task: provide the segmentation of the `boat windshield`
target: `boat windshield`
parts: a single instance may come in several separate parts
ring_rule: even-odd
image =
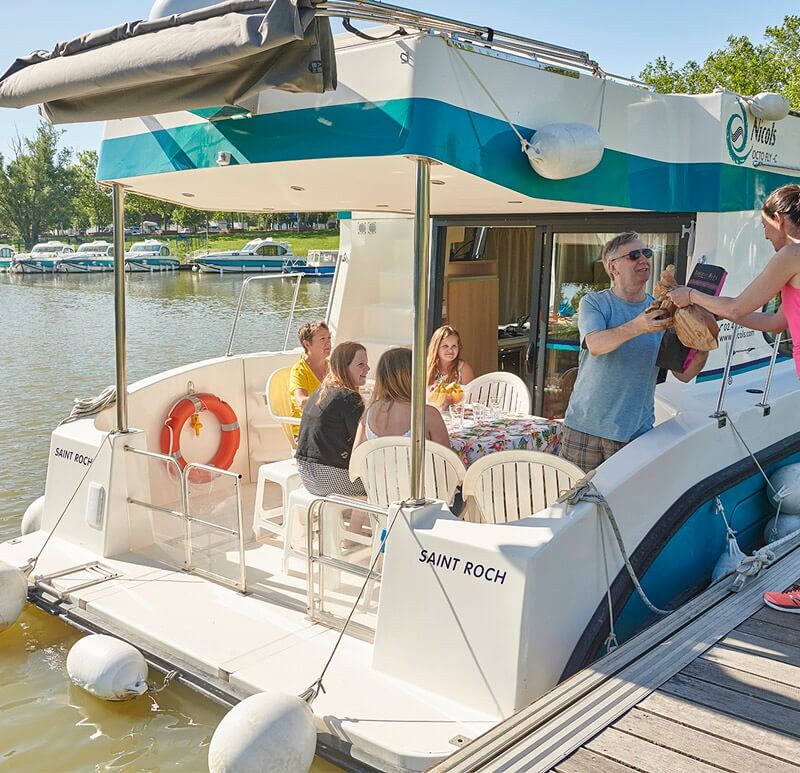
[[[152,254],[158,254],[161,252],[162,244],[154,244],[138,243],[131,246],[130,253]]]
[[[260,239],[256,239],[249,242],[242,248],[242,252],[255,252],[261,243],[262,243]]]
[[[77,251],[79,254],[94,253],[109,254],[109,245],[101,243],[99,244],[88,243],[80,245]]]
[[[32,250],[32,254],[49,254],[54,253],[59,251],[60,245],[53,245],[41,244],[39,245],[35,245]]]

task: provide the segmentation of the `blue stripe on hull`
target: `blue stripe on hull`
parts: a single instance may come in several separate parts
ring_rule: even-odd
[[[506,122],[430,99],[401,99],[382,102],[331,106],[205,123],[106,140],[101,149],[98,179],[106,180],[202,168],[215,168],[219,151],[229,152],[239,165],[320,158],[348,158],[403,155],[426,155],[530,197],[659,211],[737,211],[754,209],[764,193],[796,177],[719,163],[669,163],[607,149],[599,166],[590,173],[567,180],[548,180],[533,173],[517,139]],[[532,128],[518,127],[523,134],[533,134]]]

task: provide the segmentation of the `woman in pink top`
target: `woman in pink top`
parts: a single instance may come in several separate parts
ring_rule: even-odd
[[[796,368],[800,376],[800,184],[787,184],[773,191],[764,202],[761,213],[765,236],[777,251],[759,275],[736,297],[713,296],[685,287],[676,288],[668,294],[678,308],[694,304],[749,328],[769,332],[779,332],[789,328],[793,342],[793,355]],[[781,292],[781,306],[775,313],[757,312],[779,292]]]

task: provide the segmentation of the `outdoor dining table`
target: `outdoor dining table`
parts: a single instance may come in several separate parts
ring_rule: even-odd
[[[560,451],[561,422],[531,415],[512,413],[503,413],[495,418],[486,418],[479,422],[466,418],[461,426],[456,425],[449,417],[445,416],[452,448],[467,466],[488,454],[499,451],[512,450],[533,450],[556,454]]]

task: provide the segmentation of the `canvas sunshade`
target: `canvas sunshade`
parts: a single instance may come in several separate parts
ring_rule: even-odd
[[[0,79],[0,107],[23,107],[39,103],[46,118],[55,124],[107,120],[227,105],[252,105],[258,92],[271,88],[302,92],[322,92],[336,88],[336,72],[333,39],[328,18],[315,16],[315,0],[232,0],[203,9],[150,21],[136,21],[86,34],[69,42],[60,43],[50,52],[39,51],[17,60]]]

